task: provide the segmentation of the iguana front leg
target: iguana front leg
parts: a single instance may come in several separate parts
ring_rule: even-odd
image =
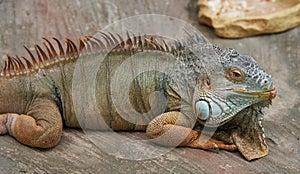
[[[147,134],[149,138],[155,138],[155,142],[162,145],[169,146],[185,146],[194,148],[209,149],[223,149],[232,151],[237,149],[236,145],[232,144],[226,144],[222,141],[220,141],[210,138],[204,136],[206,135],[201,135],[205,139],[209,139],[205,142],[200,141],[200,136],[200,132],[199,132],[185,126],[189,125],[189,121],[186,116],[179,112],[168,112],[158,116],[149,123],[147,129]],[[163,135],[163,139],[159,137]]]
[[[13,113],[0,114],[0,134],[4,134],[8,133],[15,138],[21,143],[32,147],[47,148],[55,146],[59,142],[62,132],[62,120],[61,115],[57,106],[54,101],[46,99],[37,99],[30,108],[26,115]]]

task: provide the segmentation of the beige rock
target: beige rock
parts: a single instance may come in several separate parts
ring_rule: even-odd
[[[300,0],[199,0],[198,3],[199,8],[199,12],[198,16],[201,23],[208,25],[214,28],[217,35],[222,37],[231,38],[237,38],[261,34],[281,32],[300,25]]]

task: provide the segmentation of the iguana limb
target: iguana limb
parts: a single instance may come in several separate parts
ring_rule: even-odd
[[[212,138],[209,138],[204,135],[201,135],[199,132],[187,127],[190,123],[188,118],[183,114],[175,111],[176,112],[169,112],[162,114],[154,119],[150,122],[147,128],[147,135],[151,138],[156,138],[155,141],[156,143],[167,146],[183,146],[195,148],[205,149],[209,150],[210,149],[219,149],[232,150],[236,150],[237,148],[235,144],[225,144],[224,142],[216,140]],[[200,135],[204,137],[201,137],[208,140],[203,143],[200,139]],[[182,142],[178,144],[181,140],[182,137],[185,137]],[[163,138],[159,138],[160,136],[166,134]]]
[[[20,142],[24,144],[32,147],[47,148],[55,146],[59,141],[61,137],[62,131],[62,121],[61,116],[56,104],[52,101],[47,99],[37,99],[30,108],[27,115],[22,114],[10,113],[0,115],[0,133],[3,134],[9,133],[10,135],[14,137]]]

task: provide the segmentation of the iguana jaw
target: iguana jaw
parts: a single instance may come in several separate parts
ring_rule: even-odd
[[[232,88],[227,90],[230,90],[237,93],[242,95],[242,97],[255,97],[260,99],[261,100],[271,100],[275,98],[277,94],[276,88],[273,88],[269,90],[257,91],[250,91],[242,89],[238,89]]]
[[[236,101],[235,105],[239,104],[239,108],[234,108],[235,106],[231,107],[233,108],[219,108],[219,110],[222,110],[220,115],[215,116],[211,113],[214,113],[214,109],[216,109],[216,107],[212,107],[211,104],[216,102],[211,100],[203,102],[203,100],[202,100],[202,104],[196,104],[200,102],[201,102],[201,100],[197,100],[195,103],[195,110],[199,120],[199,122],[206,126],[211,127],[217,127],[226,123],[230,121],[237,114],[244,109],[252,105],[259,103],[266,103],[266,105],[269,105],[276,96],[277,92],[275,88],[269,89],[270,90],[256,91],[252,91],[246,90],[239,88],[230,88],[226,89],[226,95],[231,96],[231,98],[235,98],[232,96],[236,96],[242,99],[244,98],[246,102],[242,103],[237,103],[242,101]],[[220,100],[218,104],[219,106],[224,105],[223,103],[222,105]],[[226,103],[225,107],[228,105]],[[208,109],[205,109],[205,105],[206,107]],[[223,101],[223,102],[227,100],[227,99]]]

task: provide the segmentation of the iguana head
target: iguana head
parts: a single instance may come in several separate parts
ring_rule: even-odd
[[[252,57],[240,54],[234,49],[228,49],[222,50],[217,47],[214,47],[217,55],[217,64],[219,68],[210,70],[198,80],[198,89],[194,98],[195,105],[194,108],[199,120],[203,125],[211,127],[218,127],[215,133],[218,137],[216,138],[227,142],[234,143],[245,158],[249,160],[260,158],[268,154],[268,147],[264,139],[264,129],[262,124],[263,116],[263,108],[271,104],[271,100],[276,96],[276,89],[274,88],[273,81],[270,75],[263,70]]]
[[[235,115],[244,109],[252,105],[257,104],[263,107],[269,105],[271,101],[276,95],[276,89],[274,88],[273,81],[270,75],[263,70],[252,57],[240,54],[234,49],[226,49],[223,51],[216,47],[216,51],[218,55],[218,62],[222,64],[219,73],[210,73],[200,79],[198,92],[195,103],[195,109],[199,119],[207,126],[212,126],[216,127],[225,123],[232,119]]]

